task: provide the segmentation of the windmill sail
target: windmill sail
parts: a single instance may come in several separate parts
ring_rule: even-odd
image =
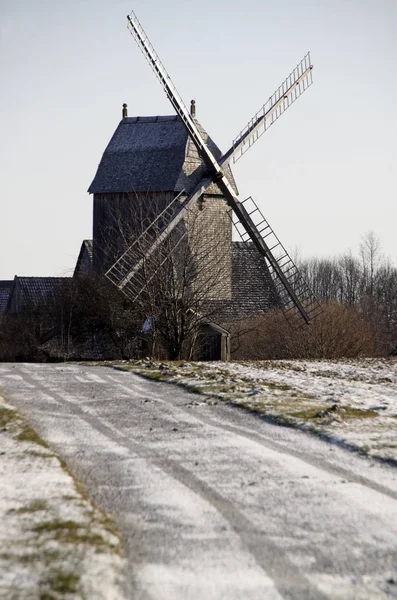
[[[219,170],[219,166],[214,157],[206,145],[193,120],[177,89],[155,50],[137,17],[133,10],[128,17],[128,28],[144,55],[148,61],[166,93],[169,100],[182,121],[187,130],[189,135],[206,163],[210,168]]]
[[[247,209],[246,202],[240,202],[222,168],[222,164],[227,163],[233,155],[244,152],[260,134],[261,129],[265,132],[269,118],[277,119],[287,107],[288,102],[292,103],[301,92],[296,91],[299,85],[305,83],[311,72],[310,58],[308,54],[298,66],[296,73],[292,73],[273,96],[269,110],[264,108],[240,135],[232,149],[218,162],[207,146],[176,88],[133,11],[128,18],[128,27],[161,83],[167,95],[186,128],[201,157],[211,172],[211,176],[203,179],[176,211],[174,202],[167,213],[162,218],[165,224],[154,239],[148,230],[138,238],[138,243],[130,247],[105,275],[130,297],[140,293],[139,274],[145,263],[161,245],[182,219],[189,205],[197,198],[201,196],[212,182],[216,182],[236,217],[244,241],[250,241],[268,264],[283,308],[290,320],[307,323],[318,313],[320,307],[313,300],[298,270],[263,216],[255,204],[253,210]],[[137,254],[138,245],[144,250]],[[259,215],[260,219],[257,224],[255,217]]]
[[[278,296],[280,306],[292,328],[298,327],[304,322],[308,322],[306,315],[312,321],[322,310],[311,289],[303,277],[298,268],[288,253],[253,199],[249,197],[241,203],[244,210],[254,224],[257,231],[275,258],[280,272],[283,276],[282,279],[265,252],[261,253],[265,256]],[[254,244],[252,238],[243,223],[235,218],[233,222],[236,231],[242,242],[247,246]],[[304,311],[302,315],[301,306]]]
[[[285,111],[291,105],[303,94],[312,83],[312,71],[313,67],[310,58],[310,52],[303,58],[262,107],[254,116],[233,142],[232,146],[222,159],[221,164],[228,162],[233,158],[233,162],[237,162],[241,157]]]

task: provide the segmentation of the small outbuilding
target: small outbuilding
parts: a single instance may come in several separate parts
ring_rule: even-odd
[[[209,322],[202,325],[199,332],[196,347],[197,349],[195,359],[199,361],[218,361],[216,360],[226,361],[230,361],[230,333],[224,328],[217,324],[212,322]]]

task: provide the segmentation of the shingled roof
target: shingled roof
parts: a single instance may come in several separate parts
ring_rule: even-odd
[[[72,280],[72,278],[64,277],[23,277],[15,276],[8,302],[7,311],[14,312],[19,312],[25,306],[35,306],[55,299],[65,288]]]
[[[134,117],[126,117],[120,122],[103,155],[94,179],[89,188],[89,193],[153,192],[191,190],[204,174],[206,169],[180,118],[176,116]],[[196,125],[214,156],[219,159],[223,154],[196,120]],[[237,192],[230,168],[226,167],[225,172]],[[220,193],[219,189],[214,186],[207,193]]]
[[[13,280],[2,280],[4,281],[0,281],[0,313],[2,313],[6,311],[8,301],[11,290],[13,284]]]
[[[93,255],[93,240],[83,240],[80,250],[78,258],[76,264],[74,272],[73,277],[80,275],[90,275],[92,271]]]

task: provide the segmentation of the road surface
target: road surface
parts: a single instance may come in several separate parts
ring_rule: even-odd
[[[79,365],[26,364],[22,365],[0,364],[0,391],[22,412],[45,439],[65,458],[70,468],[84,484],[90,497],[114,517],[124,537],[129,567],[126,576],[127,596],[133,600],[275,600],[370,599],[397,598],[397,470],[351,453],[302,432],[274,425],[249,413],[163,383],[145,380],[133,374],[108,368]]]

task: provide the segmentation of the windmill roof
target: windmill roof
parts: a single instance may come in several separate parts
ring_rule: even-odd
[[[8,300],[11,290],[13,284],[13,280],[2,280],[4,281],[0,281],[0,313],[2,313],[6,311]]]
[[[89,193],[154,192],[191,190],[205,173],[206,169],[179,116],[136,117],[126,117],[120,122],[103,155],[94,179],[89,188]],[[223,154],[196,120],[196,125],[215,157],[220,158]],[[231,183],[235,188],[235,184],[230,167],[226,167],[226,173]],[[208,193],[221,193],[218,189],[212,189]]]

